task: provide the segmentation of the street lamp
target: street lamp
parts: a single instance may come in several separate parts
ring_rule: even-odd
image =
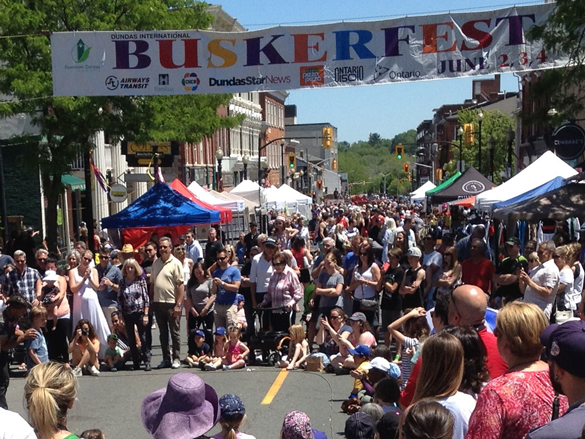
[[[244,155],[242,159],[243,167],[243,179],[246,180],[247,178],[247,174],[248,166],[250,159],[248,155],[246,155],[248,154]]]
[[[510,127],[509,126],[506,134],[506,138],[508,146],[508,155],[506,175],[507,179],[511,178],[513,174],[512,161],[512,145],[515,139],[515,134],[514,130]]]
[[[481,168],[481,159],[482,139],[482,123],[484,116],[483,112],[481,110],[477,115],[478,124],[479,128],[479,134],[478,132],[479,139],[478,160],[478,169],[481,174]]]
[[[462,143],[464,134],[464,130],[462,126],[460,126],[457,131],[459,139],[459,161],[458,170],[459,172],[463,172],[462,165]]]
[[[283,138],[280,142],[281,150],[281,185],[285,183],[285,177],[284,158],[284,151],[285,141]]]
[[[496,145],[496,141],[492,136],[488,141],[488,145],[490,156],[490,178],[493,183],[494,179],[494,172],[495,174],[494,165],[494,150]]]
[[[222,176],[222,160],[224,156],[224,154],[221,148],[217,148],[215,155],[218,162],[217,173],[217,184],[216,188],[219,192],[220,191],[222,190],[221,186]]]

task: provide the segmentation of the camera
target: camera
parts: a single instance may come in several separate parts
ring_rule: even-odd
[[[82,331],[82,335],[87,336],[88,334],[88,329],[84,328],[82,328],[81,333]]]
[[[47,306],[48,305],[52,304],[53,301],[56,296],[53,294],[49,294],[45,295],[42,301],[43,305]]]

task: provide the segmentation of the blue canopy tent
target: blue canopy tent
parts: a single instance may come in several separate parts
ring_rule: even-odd
[[[561,187],[565,185],[566,183],[564,178],[559,176],[539,186],[528,191],[513,198],[503,201],[496,203],[491,207],[494,209],[502,208],[513,204],[528,200],[533,198],[547,193],[553,190]]]
[[[221,218],[219,212],[206,209],[194,203],[174,190],[165,183],[157,183],[128,207],[116,214],[102,219],[102,227],[112,229],[140,228],[178,226],[219,223]]]

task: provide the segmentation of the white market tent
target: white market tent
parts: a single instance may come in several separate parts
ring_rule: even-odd
[[[256,206],[250,201],[245,198],[239,196],[226,191],[218,192],[214,190],[208,191],[215,196],[222,199],[237,202],[238,204],[243,203],[244,207],[249,209],[253,212]]]
[[[284,184],[279,187],[278,191],[280,199],[284,201],[286,209],[291,213],[301,213],[305,218],[309,218],[311,214],[312,198],[303,194],[286,184]]]
[[[257,206],[261,205],[260,199],[261,195],[261,189],[258,183],[254,182],[250,180],[244,180],[229,192],[231,193],[237,195],[246,199],[252,202]]]
[[[421,201],[425,199],[425,193],[430,190],[435,188],[437,186],[430,181],[428,181],[425,183],[420,187],[416,190],[411,193],[410,192],[410,197],[411,201]]]
[[[557,177],[569,178],[577,174],[577,171],[550,151],[547,151],[535,161],[526,168],[506,182],[495,188],[484,192],[476,196],[475,208],[482,210],[491,210],[493,204],[511,199],[527,192]]]
[[[189,191],[191,192],[199,199],[210,205],[223,207],[228,208],[234,213],[243,212],[245,208],[244,203],[233,200],[228,200],[214,195],[209,192],[197,183],[198,182],[192,181],[188,187]]]

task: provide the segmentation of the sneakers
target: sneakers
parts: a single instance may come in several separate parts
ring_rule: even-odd
[[[93,376],[99,376],[100,374],[99,370],[94,366],[92,365],[89,369],[90,374]]]
[[[223,365],[223,370],[230,370],[231,368],[231,366],[227,365]]]
[[[115,367],[113,367],[109,370],[112,372],[116,372],[119,370]]]
[[[77,367],[73,369],[73,375],[77,377],[81,377],[82,376],[82,372],[81,368]]]
[[[174,359],[171,366],[172,369],[179,369],[181,365],[180,360],[178,359]]]
[[[167,360],[163,360],[157,367],[157,369],[160,369],[167,368],[171,367],[171,362]]]
[[[145,366],[144,370],[148,372],[152,370],[152,367],[150,362],[149,362],[145,364]]]
[[[188,364],[187,362],[189,368],[196,368],[200,367],[200,362],[195,362],[191,360],[192,361],[188,361]]]
[[[206,366],[205,364],[205,370],[208,371],[216,371],[217,369],[217,367],[211,364],[207,364]]]

